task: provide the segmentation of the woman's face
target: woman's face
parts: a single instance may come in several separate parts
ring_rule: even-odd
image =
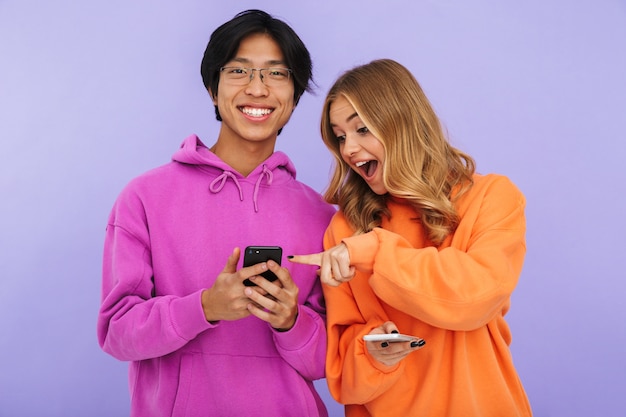
[[[340,96],[331,103],[329,110],[329,119],[341,153],[342,159],[359,175],[365,180],[374,193],[381,195],[388,193],[383,183],[383,165],[385,161],[385,155],[384,148],[380,140],[371,133],[348,100],[344,96]]]

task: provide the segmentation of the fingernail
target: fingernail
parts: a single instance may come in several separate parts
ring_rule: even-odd
[[[388,345],[388,342],[382,342],[381,345],[382,348],[384,348],[388,347],[389,343]]]
[[[425,345],[426,342],[423,340],[418,340],[420,341],[415,341],[411,342],[410,346],[413,348],[417,347],[421,347],[421,346]]]
[[[396,330],[392,330],[391,333],[393,334],[395,334],[400,333]]]
[[[291,259],[295,256],[293,255],[288,255],[287,258],[289,259]]]

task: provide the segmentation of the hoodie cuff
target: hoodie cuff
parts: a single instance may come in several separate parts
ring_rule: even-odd
[[[277,343],[283,349],[291,351],[300,349],[308,343],[312,338],[316,336],[319,330],[317,328],[319,325],[306,309],[299,305],[298,308],[298,314],[293,327],[286,331],[282,331],[272,328],[274,332],[274,337]],[[321,318],[317,317],[322,325]]]
[[[201,298],[204,288],[187,296],[178,298],[173,300],[170,305],[170,311],[172,324],[176,332],[183,338],[187,340],[193,339],[201,332],[219,325],[219,321],[214,324],[207,321],[202,308]]]
[[[374,230],[366,233],[345,238],[341,240],[348,248],[351,264],[355,266],[358,269],[364,271],[372,271],[374,260],[379,247],[379,239],[374,228]]]

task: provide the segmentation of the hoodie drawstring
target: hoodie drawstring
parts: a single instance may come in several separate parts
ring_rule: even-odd
[[[221,191],[225,184],[228,178],[232,179],[238,189],[239,193],[240,201],[243,201],[243,193],[240,185],[236,177],[232,172],[228,171],[223,171],[223,173],[213,180],[209,186],[209,190],[213,193],[217,193]]]
[[[253,195],[253,199],[255,212],[258,212],[258,194],[262,179],[265,177],[268,179],[266,181],[267,185],[272,185],[273,175],[272,171],[268,169],[266,165],[263,165],[263,169],[256,182]]]
[[[231,171],[223,171],[223,173],[216,178],[210,183],[209,188],[212,193],[219,193],[222,189],[229,178],[232,179],[239,192],[240,201],[244,200],[242,188],[236,176]],[[265,178],[267,185],[271,185],[273,180],[273,172],[264,165],[262,171],[255,184],[253,195],[254,210],[258,213],[258,195],[262,180]]]

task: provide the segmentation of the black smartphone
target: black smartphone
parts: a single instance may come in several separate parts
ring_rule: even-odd
[[[249,246],[245,248],[243,266],[246,267],[270,260],[271,259],[281,266],[282,252],[282,248],[278,246]],[[270,270],[267,270],[260,275],[269,281],[274,281],[279,278]],[[248,279],[247,279],[242,283],[246,286],[254,286],[257,285]]]

